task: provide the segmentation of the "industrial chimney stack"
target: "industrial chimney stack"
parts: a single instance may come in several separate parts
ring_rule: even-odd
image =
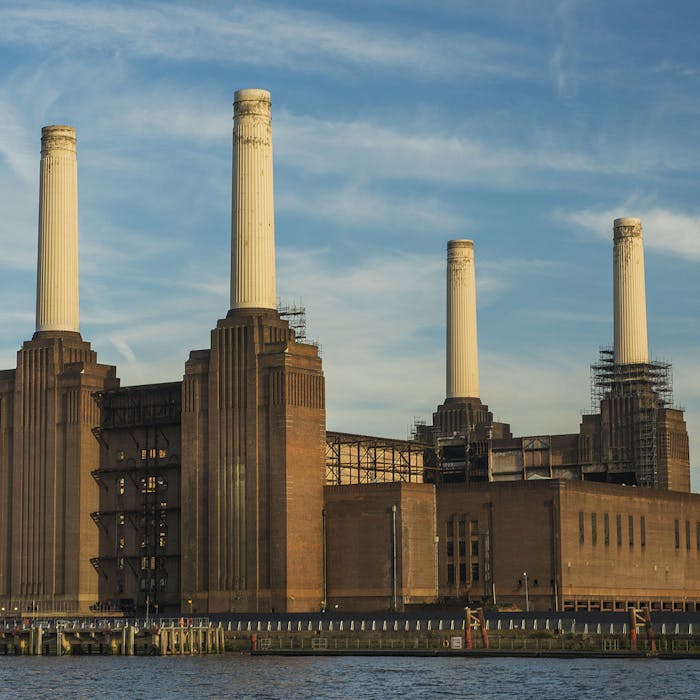
[[[446,399],[459,398],[479,398],[479,391],[475,276],[473,240],[449,240],[447,246],[447,334],[446,357]]]
[[[231,309],[251,308],[276,309],[276,302],[274,235],[273,163],[272,152],[271,104],[270,93],[265,89],[242,89],[234,93],[234,107],[232,189]]]
[[[76,135],[75,128],[68,126],[47,126],[42,129],[42,141],[40,171],[40,201],[39,210],[36,321],[36,331],[64,331],[79,332],[78,261],[78,213]]]
[[[613,280],[614,290],[614,361],[616,365],[643,364],[648,363],[648,348],[645,291],[644,257],[643,250],[641,221],[636,218],[619,218],[614,220]]]

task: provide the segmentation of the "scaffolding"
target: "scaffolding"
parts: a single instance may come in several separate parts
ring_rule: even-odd
[[[591,403],[591,414],[599,413],[601,400],[607,395],[627,395],[642,392],[649,393],[649,389],[657,398],[657,408],[667,408],[673,406],[673,394],[671,364],[667,362],[657,361],[621,365],[614,362],[614,350],[610,347],[600,347],[598,362],[591,365],[590,389]]]
[[[616,472],[626,467],[634,471],[637,484],[641,486],[658,487],[658,452],[657,439],[659,411],[673,406],[671,363],[656,361],[621,365],[614,362],[614,349],[604,346],[600,351],[598,362],[591,365],[591,413],[601,413],[603,401],[625,399],[618,407],[614,420],[610,418],[610,464]]]
[[[339,485],[386,482],[402,482],[423,483],[423,454],[430,445],[410,440],[402,440],[335,432],[326,432],[326,484],[331,485]]]
[[[306,317],[306,310],[304,306],[295,304],[284,304],[278,301],[277,306],[277,310],[281,318],[287,321],[290,328],[294,333],[295,338],[297,342],[316,347],[319,355],[322,355],[322,348],[318,341],[309,339],[307,334]]]
[[[305,306],[293,304],[283,304],[278,301],[277,310],[281,318],[287,321],[291,330],[293,330],[297,341],[302,342],[306,342],[307,337],[306,318],[306,311]]]

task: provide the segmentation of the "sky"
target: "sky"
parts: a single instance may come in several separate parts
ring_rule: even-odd
[[[320,343],[327,386],[327,427],[332,430],[406,438],[415,418],[427,420],[445,397],[445,252],[447,239],[470,238],[475,243],[481,399],[519,436],[577,432],[582,412],[590,411],[589,366],[612,340],[612,221],[632,215],[643,221],[650,353],[673,363],[675,402],[687,410],[694,492],[700,489],[700,57],[697,44],[700,5],[692,0],[440,0],[134,2],[0,1],[0,368],[13,368],[18,348],[34,331],[40,127],[50,124],[72,124],[78,133],[81,331],[103,363],[116,364],[123,385],[180,380],[190,350],[209,347],[209,332],[229,308],[232,98],[238,88],[265,88],[272,93],[278,296],[283,303],[306,306],[308,335]]]

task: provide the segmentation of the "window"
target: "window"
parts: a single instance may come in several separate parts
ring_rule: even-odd
[[[167,481],[163,476],[151,475],[140,478],[140,489],[141,493],[153,493],[157,491],[164,491],[167,487]]]
[[[696,549],[700,551],[700,522],[696,522]]]
[[[591,517],[591,537],[592,545],[597,545],[597,514],[592,512]]]
[[[459,531],[459,537],[463,539],[466,535],[465,534],[466,528],[466,524],[464,520],[460,520],[458,526],[459,528],[458,533]]]
[[[125,540],[124,536],[120,536],[118,540],[118,546],[120,550],[124,549],[125,547]]]
[[[454,544],[452,541],[448,541],[447,544],[447,557],[451,557],[450,558],[454,556]]]
[[[609,518],[609,514],[605,512],[604,517],[604,543],[607,547],[610,543],[610,535]]]
[[[477,539],[473,539],[471,543],[471,555],[475,557],[479,555],[479,540]]]
[[[454,535],[454,521],[451,519],[447,521],[447,537],[451,539]]]
[[[466,563],[460,563],[459,568],[459,579],[460,583],[465,584],[467,583],[467,570]]]
[[[147,451],[146,449],[142,449],[141,452],[141,460],[146,460],[147,458]]]
[[[124,568],[124,557],[119,557],[117,561],[117,565],[119,570],[123,570]]]
[[[166,450],[162,449],[159,449],[158,452],[158,458],[162,459],[166,457],[167,455]]]
[[[466,557],[466,543],[464,540],[460,540],[459,543],[459,554],[462,558]]]
[[[620,547],[622,546],[622,520],[621,515],[618,514],[616,517],[617,540],[617,546]]]
[[[447,569],[447,584],[453,586],[455,583],[455,569],[454,564],[448,564]]]
[[[677,518],[674,522],[675,549],[679,549],[680,547],[680,524],[678,519]]]
[[[125,514],[123,513],[119,513],[118,518],[118,525],[120,526],[124,526],[125,524]]]
[[[120,495],[124,495],[125,491],[125,479],[124,477],[120,477],[117,482],[117,486],[118,494]]]
[[[479,564],[477,563],[472,563],[471,568],[472,582],[478,582],[479,580]]]
[[[646,523],[645,516],[640,516],[640,542],[641,546],[646,546]]]
[[[584,513],[580,511],[579,514],[579,544],[583,544],[585,539],[584,532]]]
[[[685,520],[686,542],[686,549],[689,551],[691,548],[690,522],[690,521]]]
[[[629,540],[629,545],[632,546],[634,545],[634,519],[632,515],[631,514],[628,518]]]
[[[117,452],[117,461],[119,462],[123,462],[125,458],[125,452],[122,450]]]

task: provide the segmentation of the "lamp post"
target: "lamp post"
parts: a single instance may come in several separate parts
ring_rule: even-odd
[[[529,611],[529,596],[528,581],[528,577],[527,572],[523,572],[525,591],[526,612],[527,611]]]

